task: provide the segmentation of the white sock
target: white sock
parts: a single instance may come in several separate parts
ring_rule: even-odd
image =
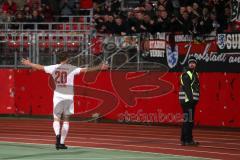
[[[56,136],[60,134],[60,122],[58,121],[54,121],[53,124],[53,128]]]
[[[69,127],[69,122],[63,122],[61,133],[61,139],[60,143],[63,144],[64,144],[66,138],[68,133]]]

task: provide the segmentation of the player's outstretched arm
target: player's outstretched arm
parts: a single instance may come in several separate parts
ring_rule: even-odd
[[[101,63],[100,65],[93,67],[87,68],[83,68],[82,67],[81,72],[89,72],[103,70],[107,70],[109,67],[110,66],[104,63]]]
[[[29,59],[24,59],[24,57],[21,61],[22,64],[33,68],[34,69],[40,70],[44,70],[44,66],[39,64],[36,64],[32,63]]]

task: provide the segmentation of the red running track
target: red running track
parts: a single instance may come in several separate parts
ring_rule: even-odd
[[[194,132],[195,139],[202,144],[198,147],[179,146],[179,138],[180,128],[175,127],[157,126],[128,125],[120,124],[98,123],[75,122],[70,122],[70,131],[65,144],[72,146],[90,147],[127,150],[160,153],[189,156],[228,160],[240,160],[240,132],[235,131],[231,131],[199,129],[195,129]],[[46,144],[55,144],[55,136],[52,127],[52,120],[26,119],[14,119],[2,118],[0,121],[0,126],[1,130],[0,135],[0,141],[15,142]]]

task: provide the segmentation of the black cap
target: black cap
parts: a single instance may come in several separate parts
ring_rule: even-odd
[[[188,64],[192,62],[196,63],[197,65],[197,61],[195,57],[194,56],[190,56],[188,59]]]

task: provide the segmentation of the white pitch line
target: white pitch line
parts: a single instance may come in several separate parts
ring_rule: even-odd
[[[168,126],[151,126],[141,125],[129,124],[131,125],[125,124],[116,123],[111,124],[107,123],[100,123],[96,124],[96,123],[87,122],[71,121],[72,124],[82,125],[86,125],[90,127],[102,126],[107,127],[110,129],[119,129],[119,127],[123,128],[124,126],[125,130],[127,127],[128,129],[133,130],[132,127],[136,127],[137,128],[142,129],[142,127],[146,128],[146,129],[150,128],[151,129],[161,129],[168,130],[172,131],[173,129],[178,130],[179,128],[180,127],[170,126],[170,128],[166,127]],[[217,132],[218,133],[224,133],[228,132],[235,133],[239,133],[235,131],[227,131],[217,130],[219,131],[205,130],[206,129],[201,130],[201,128],[196,128],[195,130],[202,132],[203,130],[204,134],[206,132],[213,133]],[[52,122],[52,119],[43,119],[25,118],[21,118],[18,120],[29,120],[25,123],[29,123],[31,121],[42,121],[46,122],[46,121],[50,123]],[[13,121],[17,119],[14,119],[6,117],[1,117],[0,119],[8,119],[11,121],[5,122],[4,121],[4,125],[5,123],[10,124],[14,124],[16,123],[11,123],[12,119]],[[41,126],[41,124],[42,123],[38,123],[36,124],[40,124],[39,126]],[[44,124],[43,126],[45,126]],[[131,129],[130,128],[131,126]],[[159,128],[160,127],[162,128]]]
[[[97,148],[95,147],[78,146],[70,146],[68,147],[75,148],[82,148],[89,149],[100,150],[113,151],[130,152],[134,153],[149,154],[157,155],[161,156],[163,155],[175,157],[180,157],[191,158],[195,158],[193,159],[199,158],[207,160],[220,160],[222,159],[210,158],[198,157],[182,155],[169,154],[163,153],[150,152],[144,151],[136,151],[125,149],[114,149],[98,147]],[[38,145],[47,146],[51,146],[53,145],[47,144],[31,143],[27,142],[29,143],[23,142],[14,142],[4,141],[0,141],[0,143],[3,142],[3,143],[16,144],[21,144]]]
[[[88,130],[99,130],[104,131],[109,130],[109,131],[113,130],[116,131],[120,132],[118,131],[123,131],[123,132],[127,130],[130,131],[137,131],[141,130],[143,132],[146,132],[146,134],[156,132],[156,131],[167,132],[167,133],[172,132],[172,130],[175,128],[155,128],[153,129],[157,129],[159,130],[151,131],[147,130],[148,128],[145,128],[146,130],[142,130],[143,128],[139,128],[139,130],[137,129],[133,130],[135,129],[132,129],[128,128],[130,129],[125,128],[127,129],[115,128],[116,129],[110,128],[102,128],[104,129],[98,128],[93,126],[92,128],[88,128]],[[229,132],[227,131],[209,131],[197,130],[197,129],[194,131],[203,132],[201,133],[196,133],[199,135],[210,135],[214,136],[217,132],[218,134],[220,133],[224,133],[224,135],[218,135],[221,136],[227,136],[240,138],[240,134],[236,132],[232,132],[230,133],[235,133],[238,135],[225,134]],[[47,128],[46,125],[34,125],[34,127],[45,127],[45,129],[49,129],[51,127]],[[79,129],[84,129],[84,127],[80,128],[82,127],[73,127]],[[18,127],[16,125],[11,123],[14,127]],[[5,127],[7,124],[4,123],[4,126],[1,127]],[[29,126],[23,126],[27,128]],[[180,128],[179,128],[175,130],[180,130]],[[206,134],[209,133],[211,134]]]
[[[190,160],[190,158],[192,159],[191,160],[197,159],[197,160],[201,159],[200,158],[188,157],[180,157],[182,156],[176,157],[163,156],[159,157],[120,157],[104,158],[98,158],[94,157],[90,158],[86,157],[78,158],[62,157],[46,158],[41,157],[41,160],[54,160],[58,159],[69,160],[124,160],[133,159],[137,160],[142,159],[144,160],[149,159],[157,160],[168,159],[176,159],[181,160],[179,159],[184,160],[182,159],[186,160],[186,158]],[[9,160],[17,160],[21,159],[28,160],[38,160],[40,159],[33,158],[29,158],[23,157],[25,158],[11,158],[13,159],[7,158]]]
[[[87,128],[87,131],[99,132],[104,131],[104,132],[108,131],[110,133],[125,133],[126,131],[129,132],[133,132],[140,131],[140,130],[127,129],[125,130],[114,129],[104,128]],[[148,136],[157,135],[157,133],[153,133],[152,131],[142,130],[141,131],[142,132],[138,134],[144,136],[144,135]],[[227,137],[239,139],[240,137],[240,135],[232,135],[224,133],[225,134],[218,134],[218,136],[223,137]],[[215,136],[216,133],[211,134],[205,133],[198,133],[196,130],[194,134],[200,137],[207,136]],[[5,124],[5,126],[0,127],[3,128],[9,129],[9,127],[15,127],[13,128],[17,129],[31,129],[31,128],[27,126],[19,127],[6,125],[9,126],[7,128]],[[33,127],[44,129],[50,129],[50,127],[40,126],[33,125],[35,126]],[[159,132],[166,134],[171,133],[169,132],[173,130],[171,130],[167,131],[164,130],[160,131]],[[74,127],[73,125],[73,130],[80,130],[85,128]],[[46,128],[41,128],[44,127]],[[158,131],[153,131],[156,132]],[[179,128],[178,130],[180,130]],[[172,135],[174,135],[173,133]]]
[[[167,135],[162,135],[159,137],[154,138],[152,137],[145,137],[137,136],[131,137],[131,136],[115,135],[102,135],[101,133],[101,135],[93,133],[72,133],[74,131],[71,131],[71,133],[72,137],[73,135],[77,137],[87,135],[87,136],[92,135],[96,135],[100,137],[107,137],[124,138],[129,138],[127,139],[132,138],[138,139],[153,140],[164,140],[166,139],[171,140],[173,141],[178,140],[180,139],[173,138],[169,138],[169,136]],[[206,138],[208,137],[204,138],[198,137],[196,135],[197,139],[201,140],[201,142],[212,143],[217,143],[213,141],[205,141],[208,140],[220,140],[217,138]],[[236,145],[240,145],[240,143],[224,142],[221,143],[225,144]],[[42,131],[41,129],[41,132],[33,131],[30,132],[32,133],[50,133],[46,131]],[[19,132],[17,133],[4,133],[7,134],[18,134],[22,132],[17,131]],[[223,140],[230,140],[228,139],[220,139]],[[25,134],[25,130],[24,133],[22,133],[23,134]],[[0,134],[1,136],[1,132]],[[164,138],[165,137],[167,138]]]
[[[193,152],[202,153],[207,153],[223,155],[238,156],[240,156],[240,154],[236,154],[221,152],[216,152],[204,151],[189,149],[172,148],[168,147],[153,147],[141,145],[129,145],[123,144],[107,143],[103,143],[87,142],[81,142],[79,143],[88,144],[94,144],[94,145],[98,144],[107,145],[118,146],[120,145],[126,147],[144,148],[153,149],[158,149],[169,150],[184,151],[189,152],[189,151]],[[0,138],[7,139],[11,139],[26,140],[35,141],[33,140],[41,141],[52,142],[56,142],[53,140],[38,139],[22,138],[17,138],[9,137],[11,138],[7,137],[9,138],[4,137],[0,137]],[[72,141],[67,141],[70,143],[76,143],[78,142]],[[197,149],[199,149],[198,147]]]
[[[228,140],[236,141],[240,141],[240,138],[228,138],[214,137],[208,138],[210,137],[201,136],[197,136],[197,135],[195,136],[199,139],[210,140],[217,140],[230,141]],[[135,133],[134,138],[138,138],[136,137],[142,138],[146,138],[146,136],[149,136],[149,138],[151,137],[153,139],[158,139],[158,137],[152,137],[155,135],[159,135],[157,136],[169,138],[169,134],[151,134],[140,134],[136,132],[136,135]],[[73,131],[78,132],[76,131],[80,132],[79,135],[87,135],[91,134],[95,135],[99,135],[99,133],[97,130],[95,134],[93,130],[92,132],[91,132],[87,130],[83,131],[84,130],[77,130],[76,128],[72,128],[74,129],[71,129],[71,134],[77,134],[72,132],[75,132]],[[119,134],[119,132],[106,132],[113,135],[102,135],[100,132],[101,136],[107,136],[124,137],[130,137],[125,134],[126,135],[114,135],[115,134]],[[32,129],[32,131],[29,127],[29,131],[31,132],[42,133],[49,133],[48,131],[41,129]],[[19,129],[21,132],[22,128],[15,128],[14,126],[14,129]],[[5,130],[11,130],[8,128],[10,127],[6,128],[5,129]],[[133,135],[132,133],[128,133],[129,135]],[[4,130],[4,129],[4,128],[1,129]],[[179,135],[174,135],[177,136]]]
[[[105,141],[118,142],[123,142],[134,143],[138,143],[138,141],[134,140],[128,140],[118,139],[96,138],[78,137],[80,136],[76,137],[71,136],[71,137],[68,138],[71,139],[78,139],[78,140],[80,139],[82,143],[85,143],[81,140],[88,140],[86,141],[93,140]],[[208,148],[220,149],[233,150],[240,150],[239,148],[229,147],[219,147],[207,145],[201,145],[201,147]],[[43,138],[47,137],[48,138],[53,138],[53,136],[43,135],[45,136],[39,135],[31,135],[31,137],[34,137],[39,138],[39,137]],[[28,138],[28,135],[13,133],[15,134],[10,133],[10,135],[16,135],[17,137],[19,136],[22,138]],[[181,145],[176,142],[175,143],[163,142],[163,144],[166,144],[179,146]],[[9,138],[8,134],[8,132],[5,136],[1,135],[0,136],[2,137]],[[169,141],[169,139],[168,138],[164,139],[160,139],[160,138],[157,140],[164,140]],[[22,137],[20,136],[24,136]],[[239,143],[238,145],[240,145]]]
[[[133,129],[129,127],[129,128],[122,129],[118,127],[117,129],[115,126],[115,129],[111,128],[100,128],[101,124],[98,125],[92,126],[91,126],[92,128],[91,129],[89,125],[88,128],[88,130],[96,130],[105,131],[107,130],[112,131],[110,130],[117,131],[123,131],[123,132],[127,130],[128,131],[138,131],[147,132],[144,134],[148,134],[151,133],[155,134],[154,132],[160,131],[162,132],[166,132],[168,133],[173,131],[174,130],[180,131],[180,128],[175,129],[173,128],[163,128],[165,127],[159,128],[151,128],[149,129],[157,129],[154,131],[148,130],[149,128],[142,128],[141,129],[139,125],[139,129]],[[229,131],[207,131],[206,129],[206,131],[195,129],[195,131],[202,132],[204,133],[198,133],[196,134],[203,135],[213,135],[213,136],[217,133],[225,133],[221,136],[235,136],[239,138],[240,136],[240,134],[237,132],[232,132],[230,133],[235,133],[238,135],[225,134]],[[34,124],[34,127],[37,128],[49,129],[51,124],[50,123],[48,128],[46,125],[47,124]],[[0,127],[4,127],[9,126],[19,128],[18,125],[11,123],[11,125],[7,124],[9,123],[4,123],[4,125]],[[76,129],[85,129],[83,125],[82,127],[71,125]],[[24,125],[26,126],[22,126],[21,128],[27,128],[30,126]],[[208,133],[213,133],[211,134],[206,134]],[[143,130],[144,129],[145,129],[147,130]],[[145,127],[144,125],[143,127]]]

